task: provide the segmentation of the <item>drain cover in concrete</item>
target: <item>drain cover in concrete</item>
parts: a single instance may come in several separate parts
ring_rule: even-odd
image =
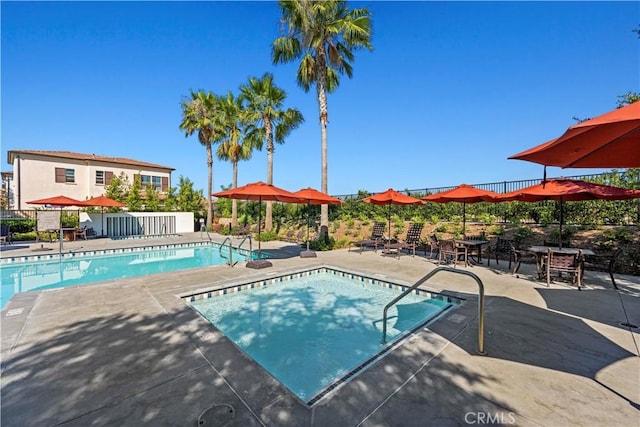
[[[235,410],[231,405],[222,403],[214,405],[203,412],[198,419],[198,426],[207,427],[220,427],[228,425],[233,419],[235,415]]]

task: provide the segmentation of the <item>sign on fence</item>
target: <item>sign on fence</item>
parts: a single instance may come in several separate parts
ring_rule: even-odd
[[[37,231],[56,230],[60,228],[61,211],[40,211],[37,216]]]

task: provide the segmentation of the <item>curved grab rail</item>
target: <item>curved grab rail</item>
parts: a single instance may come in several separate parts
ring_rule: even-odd
[[[482,355],[486,355],[484,348],[484,309],[485,303],[484,290],[484,286],[480,278],[474,273],[462,270],[458,270],[450,267],[438,267],[420,279],[410,287],[386,305],[383,311],[383,323],[382,344],[386,343],[387,319],[387,313],[388,309],[429,279],[435,275],[443,271],[466,275],[474,279],[478,285],[479,289],[478,310],[478,354]]]
[[[249,240],[249,260],[252,260],[252,242],[251,235],[249,234],[247,234],[242,240],[238,246],[238,250],[239,250],[247,239]]]
[[[208,230],[204,224],[202,224],[200,229],[201,239],[203,239],[203,232],[205,232],[210,242],[212,239],[210,235]]]
[[[219,252],[222,257],[222,250],[225,246],[225,244],[228,240],[229,244],[229,256],[228,265],[232,266],[233,268],[232,251],[232,242],[230,237],[228,237],[224,239],[219,249]]]

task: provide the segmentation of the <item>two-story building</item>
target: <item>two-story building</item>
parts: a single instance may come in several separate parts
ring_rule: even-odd
[[[104,195],[113,177],[117,177],[124,173],[131,184],[138,174],[143,188],[150,182],[161,193],[168,191],[171,185],[171,174],[174,168],[132,159],[63,151],[11,150],[8,153],[8,162],[13,168],[10,187],[5,193],[12,197],[11,207],[18,210],[34,208],[38,206],[28,205],[27,201],[62,195],[79,200]]]

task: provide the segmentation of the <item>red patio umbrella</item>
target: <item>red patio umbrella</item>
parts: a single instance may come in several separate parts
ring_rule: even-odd
[[[389,229],[389,242],[391,239],[391,205],[411,205],[424,204],[425,202],[421,200],[396,191],[390,188],[384,192],[380,193],[364,198],[363,201],[367,203],[371,203],[377,205],[388,205],[389,207],[388,213]]]
[[[47,198],[34,200],[25,202],[29,204],[42,205],[50,205],[54,207],[59,207],[62,211],[62,207],[75,206],[85,206],[84,202],[61,195]],[[59,238],[60,242],[59,247],[59,252],[62,252],[63,246],[63,234],[62,219],[60,216],[60,223]]]
[[[516,159],[529,161],[547,166],[558,166],[564,168],[635,168],[640,167],[640,101],[639,101],[569,127],[567,131],[560,137],[509,157],[509,159]]]
[[[104,236],[104,228],[103,215],[105,207],[125,207],[126,205],[118,201],[102,195],[95,197],[89,199],[84,202],[86,206],[90,206],[101,207],[101,235]]]
[[[535,202],[545,200],[556,200],[560,201],[560,247],[562,243],[563,207],[564,201],[581,201],[598,199],[607,200],[623,200],[636,198],[640,198],[640,190],[635,190],[593,183],[580,180],[564,179],[552,179],[522,189],[500,195],[493,200],[499,201],[512,201]]]
[[[258,201],[260,205],[262,201],[277,201],[295,203],[305,203],[306,201],[297,197],[292,193],[288,191],[267,183],[261,182],[255,182],[239,187],[212,194],[212,196],[234,199]],[[247,267],[252,268],[263,268],[272,266],[271,262],[261,259],[261,249],[260,238],[258,238],[258,259],[247,262]],[[259,209],[258,236],[260,236],[261,209]]]
[[[463,204],[463,235],[465,234],[466,220],[466,203],[489,202],[496,202],[495,198],[501,195],[500,194],[492,191],[480,189],[467,184],[462,184],[452,189],[436,193],[423,197],[422,200],[439,203],[458,202]]]
[[[329,195],[309,187],[293,193],[293,194],[301,199],[304,199],[310,209],[310,205],[337,204],[343,203],[342,200]],[[312,257],[316,256],[315,252],[309,249],[310,212],[308,208],[307,215],[307,250],[301,252],[300,256],[303,258]]]

